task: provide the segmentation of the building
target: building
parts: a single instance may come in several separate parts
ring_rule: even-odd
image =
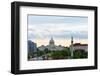
[[[73,49],[76,50],[83,50],[87,52],[88,50],[88,44],[84,44],[76,43],[74,44],[73,45]]]
[[[59,51],[64,49],[64,46],[58,45],[60,46],[55,45],[55,43],[53,39],[54,38],[51,38],[48,45],[46,46],[43,45],[37,48],[41,51],[45,51],[43,50],[47,49],[51,51],[58,51],[59,49]]]
[[[30,40],[28,40],[28,51],[31,52],[36,52],[37,50],[37,44],[33,42]]]
[[[75,43],[73,43],[73,36],[71,39],[70,51],[71,49],[71,56],[73,56],[73,51],[78,50],[83,50],[87,52],[88,50],[88,44]]]

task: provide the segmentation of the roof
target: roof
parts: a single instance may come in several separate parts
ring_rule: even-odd
[[[88,44],[86,44],[77,43],[73,44],[73,46],[88,46]]]

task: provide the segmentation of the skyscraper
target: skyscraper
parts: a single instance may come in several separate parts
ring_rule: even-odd
[[[37,47],[36,43],[35,43],[30,40],[28,40],[28,51],[31,52],[36,52],[37,51]]]

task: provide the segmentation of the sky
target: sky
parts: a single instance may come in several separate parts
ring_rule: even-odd
[[[72,35],[74,39],[75,44],[76,43],[78,42],[83,43],[87,43],[88,35],[88,17],[84,16],[55,16],[51,15],[53,16],[47,15],[28,15],[28,40],[32,40],[33,42],[37,43],[37,46],[46,45],[50,44],[49,43],[50,38],[51,39],[52,36],[54,40],[56,45],[58,45],[69,46],[70,44],[70,39]]]

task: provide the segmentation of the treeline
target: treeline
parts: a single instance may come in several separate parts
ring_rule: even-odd
[[[37,52],[29,52],[28,55],[28,59],[30,59],[36,57],[40,57],[41,56],[42,57],[46,56],[48,60],[50,59],[53,60],[57,59],[55,60],[60,59],[75,59],[88,58],[88,52],[84,51],[85,50],[80,49],[73,51],[73,57],[71,57],[71,53],[70,48],[67,47],[62,50],[60,51],[58,50],[56,50],[52,51],[54,50],[51,51],[47,49],[46,49],[43,51],[41,51],[37,49]]]

